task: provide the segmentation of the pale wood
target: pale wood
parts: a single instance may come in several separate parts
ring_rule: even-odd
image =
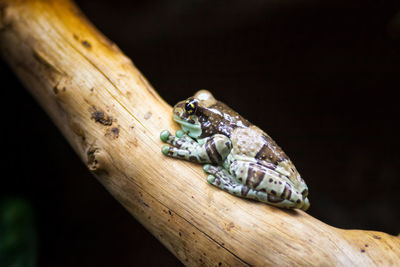
[[[400,264],[400,238],[380,232],[336,229],[298,210],[288,211],[235,197],[207,184],[201,166],[164,157],[160,152],[162,144],[158,136],[162,129],[177,130],[171,118],[171,107],[162,100],[128,58],[111,42],[99,33],[70,1],[12,1],[0,0],[0,29],[1,53],[24,84],[50,116],[88,167],[115,198],[180,260],[187,265],[274,265],[285,266],[302,265],[363,266]]]

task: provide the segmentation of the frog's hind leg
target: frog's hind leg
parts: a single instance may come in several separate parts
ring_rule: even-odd
[[[256,200],[262,202],[267,203],[274,206],[286,208],[298,208],[306,210],[308,208],[307,204],[301,205],[295,202],[277,197],[274,196],[265,192],[250,189],[245,197],[248,198]]]
[[[229,173],[226,169],[221,166],[214,166],[206,163],[203,167],[204,171],[209,174],[207,181],[211,184],[218,187],[227,192],[234,195],[241,197],[255,199],[261,201],[261,200],[257,198],[257,192],[246,185],[239,183],[234,176]]]
[[[236,177],[239,182],[248,186],[249,188],[254,190],[258,194],[251,194],[248,197],[277,206],[292,208],[300,208],[306,210],[309,206],[309,202],[307,198],[304,198],[302,194],[298,192],[288,178],[275,171],[273,168],[269,168],[264,165],[252,162],[236,160],[230,165],[230,173]]]
[[[224,168],[221,166],[216,166],[208,164],[206,164],[202,167],[204,171],[209,174],[207,178],[207,182],[226,191],[231,194],[238,196],[242,196],[244,192],[248,190],[248,187],[244,185],[240,184],[236,182],[234,177]]]
[[[205,164],[203,168],[205,172],[209,174],[207,181],[211,184],[229,193],[240,197],[247,198],[270,204],[274,206],[288,208],[301,208],[298,203],[288,200],[277,197],[262,191],[255,190],[251,188],[246,185],[239,183],[234,176],[229,173],[226,169],[221,166],[214,166],[209,164]]]

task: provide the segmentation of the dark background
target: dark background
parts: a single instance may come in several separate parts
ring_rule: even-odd
[[[166,101],[171,104],[188,97],[201,88],[212,90],[214,95],[271,135],[292,159],[309,186],[311,205],[309,214],[335,227],[375,230],[397,235],[400,231],[400,155],[399,99],[397,95],[399,83],[400,53],[400,17],[394,18],[400,9],[400,1],[323,1],[225,1],[203,0],[100,1],[79,0],[78,4],[93,23],[128,55]],[[0,196],[19,196],[30,202],[34,212],[39,244],[39,266],[133,266],[137,265],[160,266],[173,266],[181,264],[119,205],[90,174],[46,115],[6,65],[0,62],[2,105],[0,105],[2,117],[2,177],[0,181]]]

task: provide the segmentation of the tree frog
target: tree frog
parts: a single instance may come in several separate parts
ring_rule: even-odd
[[[173,109],[173,119],[181,126],[182,130],[178,130],[175,137],[167,130],[162,131],[160,135],[161,140],[169,144],[162,147],[162,153],[167,156],[203,164],[204,171],[208,174],[207,182],[234,195],[267,203],[274,206],[285,208],[299,208],[307,211],[310,205],[308,198],[308,187],[289,158],[276,143],[272,140],[270,136],[235,112],[225,104],[215,99],[208,90],[200,90],[194,96],[176,104]]]

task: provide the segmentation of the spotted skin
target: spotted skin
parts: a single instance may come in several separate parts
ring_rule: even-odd
[[[237,196],[251,199],[262,202],[268,203],[275,206],[287,208],[304,208],[298,204],[289,200],[277,197],[270,193],[268,193],[264,190],[260,191],[259,190],[255,190],[247,185],[239,183],[235,181],[235,177],[233,176],[221,166],[206,165],[202,168],[209,174],[207,178],[207,182],[227,192]]]
[[[195,141],[188,136],[182,132],[177,131],[177,136],[174,136],[169,133],[169,131],[163,131],[161,134],[163,141],[173,146],[163,146],[163,153],[170,157],[179,158],[198,163],[206,163],[221,164],[224,158],[226,158],[229,153],[231,149],[231,144],[229,138],[223,135],[217,135],[204,139],[202,144]]]
[[[279,174],[259,163],[240,160],[233,160],[228,156],[228,161],[230,161],[230,168],[229,170],[237,180],[240,183],[257,192],[262,192],[259,197],[257,194],[251,198],[266,202],[265,200],[273,204],[278,203],[278,207],[283,205],[287,208],[301,208],[308,203],[303,202],[303,195],[298,192],[292,185],[291,181],[283,175]],[[243,197],[247,197],[245,194]]]
[[[174,136],[165,130],[160,134],[161,139],[169,145],[163,147],[162,151],[165,155],[198,163],[204,164],[203,170],[208,174],[207,181],[211,184],[234,195],[267,203],[278,207],[308,209],[310,205],[308,198],[308,188],[293,164],[280,147],[263,131],[249,122],[222,102],[218,101],[207,90],[201,90],[192,97],[175,105],[174,110],[174,120],[180,124],[182,129]]]

